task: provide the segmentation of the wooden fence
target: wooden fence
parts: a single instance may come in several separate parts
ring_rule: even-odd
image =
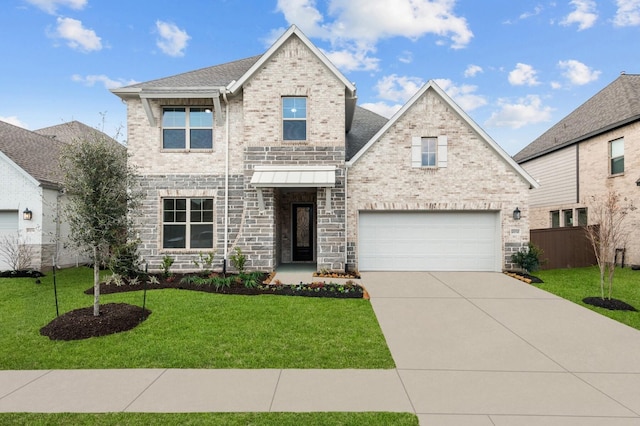
[[[562,227],[564,228],[536,229],[530,231],[530,240],[534,245],[543,250],[541,258],[542,262],[541,269],[547,269],[568,268],[589,266],[597,264],[593,248],[586,235],[584,227]]]

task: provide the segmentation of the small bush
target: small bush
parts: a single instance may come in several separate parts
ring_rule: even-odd
[[[239,247],[235,247],[235,254],[232,254],[230,257],[231,262],[233,266],[237,269],[238,273],[240,274],[244,273],[244,269],[246,261],[246,257],[242,252],[242,251]]]
[[[513,254],[511,257],[512,262],[527,272],[531,273],[537,271],[540,267],[541,263],[540,259],[543,253],[542,249],[539,248],[533,244],[534,243],[529,242],[527,248],[522,249],[518,252]]]
[[[163,272],[164,277],[166,278],[171,276],[173,274],[169,271],[174,262],[174,260],[171,256],[167,255],[165,255],[162,260],[162,265],[161,265]]]
[[[108,267],[112,273],[120,275],[124,277],[132,277],[136,276],[141,272],[140,265],[140,260],[137,252],[138,248],[138,241],[134,241],[125,244],[114,249],[114,250],[109,260]]]

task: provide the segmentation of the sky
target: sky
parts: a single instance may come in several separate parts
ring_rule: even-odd
[[[390,118],[422,85],[432,79],[511,156],[622,74],[640,74],[640,0],[204,0],[4,0],[0,6],[0,120],[32,130],[77,120],[126,142],[126,105],[108,89],[170,76],[261,54],[291,25],[296,24],[357,88],[358,104]]]

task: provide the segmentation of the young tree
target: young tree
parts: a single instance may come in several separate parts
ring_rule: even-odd
[[[128,154],[125,148],[105,135],[95,133],[64,147],[61,158],[61,167],[64,174],[64,186],[70,200],[64,212],[71,229],[71,239],[80,246],[92,250],[94,269],[94,316],[100,316],[99,299],[100,295],[99,280],[99,265],[107,260],[111,249],[126,243],[131,228],[128,213],[137,204],[139,197],[133,189],[135,180],[135,172],[127,163]]]
[[[616,249],[625,247],[627,235],[624,225],[628,210],[633,209],[633,206],[622,205],[624,201],[616,191],[610,189],[604,196],[590,196],[587,202],[590,220],[594,225],[585,228],[586,234],[593,247],[600,272],[601,299],[605,300],[605,276],[608,282],[608,298],[610,301],[612,294],[612,286],[614,275]]]

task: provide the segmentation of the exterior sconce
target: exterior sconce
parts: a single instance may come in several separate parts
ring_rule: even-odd
[[[516,220],[520,220],[521,218],[521,212],[517,206],[513,212],[513,219]]]
[[[32,211],[27,208],[25,208],[25,209],[23,212],[23,219],[26,220],[32,220],[33,213],[32,212]]]

